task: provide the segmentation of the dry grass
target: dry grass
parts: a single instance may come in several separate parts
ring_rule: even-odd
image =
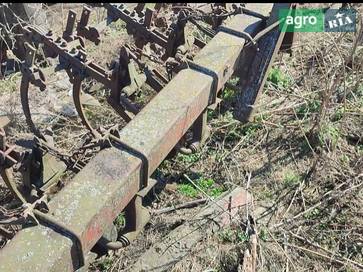
[[[231,183],[246,186],[246,173],[252,172],[250,189],[256,199],[255,217],[259,231],[259,256],[257,264],[258,271],[356,271],[363,268],[362,263],[362,217],[363,191],[362,128],[363,84],[362,77],[363,49],[361,44],[354,49],[355,37],[351,34],[320,34],[299,35],[299,40],[295,46],[293,58],[282,54],[273,67],[283,72],[279,83],[288,82],[277,87],[275,82],[269,81],[259,102],[259,111],[254,122],[243,126],[231,119],[231,104],[227,102],[210,122],[213,128],[212,138],[199,155],[200,159],[191,165],[171,165],[166,172],[177,169],[181,172],[189,172],[191,167],[194,172],[211,177],[223,184]],[[240,271],[245,244],[230,242],[226,249],[214,239],[207,240],[190,255],[175,267],[175,271]],[[216,255],[225,257],[203,256],[199,253],[209,247]]]
[[[281,82],[268,81],[260,101],[255,121],[244,126],[232,119],[233,99],[227,99],[217,113],[211,113],[209,124],[212,128],[212,136],[200,152],[192,156],[178,156],[173,160],[162,164],[159,175],[164,181],[172,183],[180,181],[183,173],[211,178],[228,188],[234,184],[246,187],[248,172],[252,175],[250,189],[256,200],[254,214],[259,235],[257,271],[357,271],[362,269],[363,225],[361,208],[363,203],[362,184],[363,179],[362,140],[363,125],[362,121],[363,85],[362,77],[363,49],[361,44],[354,49],[355,39],[352,34],[335,34],[320,33],[300,35],[294,49],[293,56],[280,55],[273,68],[282,72]],[[245,230],[240,226],[233,226],[216,236],[208,237],[193,250],[189,256],[174,266],[173,271],[242,271],[244,249],[249,245],[248,239],[233,239]],[[153,218],[142,239],[156,241],[166,233],[160,230],[160,221],[170,226],[170,218]],[[135,255],[122,252],[109,270],[114,271],[127,268]],[[169,191],[160,195],[155,205],[177,203],[182,196],[171,196]],[[185,219],[192,217],[190,213],[183,214]],[[349,59],[353,53],[354,60]],[[141,246],[135,246],[139,251]]]

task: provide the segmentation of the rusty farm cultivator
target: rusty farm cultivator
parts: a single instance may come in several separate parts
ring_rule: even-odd
[[[250,117],[256,98],[263,87],[267,71],[280,48],[288,49],[292,42],[292,35],[280,31],[278,13],[279,9],[293,9],[292,4],[159,4],[150,9],[144,4],[131,5],[105,3],[83,8],[79,20],[76,13],[70,9],[64,31],[59,37],[50,30],[22,21],[16,25],[16,36],[13,53],[21,60],[19,67],[21,72],[20,98],[27,124],[36,137],[31,150],[20,151],[6,140],[5,129],[10,119],[0,116],[0,172],[3,180],[13,195],[22,203],[20,215],[5,216],[0,223],[0,234],[13,238],[0,252],[0,271],[73,271],[87,267],[92,255],[90,251],[96,244],[107,249],[118,249],[130,243],[149,220],[150,215],[142,203],[143,198],[157,182],[150,177],[163,160],[179,152],[189,154],[195,152],[208,136],[207,109],[215,109],[220,101],[219,94],[232,76],[239,78],[234,118],[246,122]],[[30,89],[42,92],[47,89],[47,71],[53,66],[52,74],[65,71],[73,87],[72,95],[75,108],[82,123],[89,130],[88,137],[70,154],[65,154],[57,148],[48,132],[35,124],[29,103]],[[86,49],[87,45],[102,46],[103,33],[110,22],[122,21],[132,42],[124,43],[118,50],[118,56],[106,67],[102,67],[89,57]],[[124,123],[122,130],[117,122],[107,127],[91,121],[84,104],[84,83],[88,80],[93,80],[105,88],[104,99]],[[142,106],[134,101],[133,97],[146,84],[157,94],[147,104]],[[107,20],[97,25],[90,25],[90,16],[94,9],[104,9],[107,13]],[[115,234],[113,221],[124,210],[127,225],[121,233]],[[62,180],[65,172],[74,172],[73,178],[63,186]],[[15,235],[5,226],[23,226]],[[201,35],[190,35],[189,26],[194,27]],[[6,7],[8,13],[12,8]]]

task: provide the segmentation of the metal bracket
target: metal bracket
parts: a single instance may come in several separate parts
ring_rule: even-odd
[[[73,36],[73,31],[76,20],[76,15],[77,15],[73,10],[69,10],[68,15],[66,27],[65,31],[63,33],[62,38],[66,40],[67,41],[72,41],[73,39],[72,34]]]
[[[149,221],[150,219],[150,214],[147,208],[142,205],[142,200],[147,194],[158,182],[154,179],[149,178],[147,184],[147,186],[139,191],[134,198],[128,205],[125,210],[127,219],[126,220],[127,223],[129,218],[133,221],[127,225],[125,229],[125,233],[122,236],[123,240],[130,242],[135,239],[140,232]]]
[[[109,136],[110,140],[114,141],[124,149],[130,154],[138,158],[142,161],[142,168],[140,172],[140,189],[147,187],[149,178],[149,163],[147,157],[141,152],[124,142],[119,138],[110,133],[108,136]]]
[[[249,41],[253,46],[257,48],[257,43],[249,33],[242,31],[237,31],[233,29],[229,28],[225,26],[221,26],[218,28],[218,32],[223,32],[237,37],[242,38]]]
[[[50,215],[42,212],[36,209],[33,210],[34,214],[36,217],[38,219],[62,232],[65,232],[69,234],[73,237],[75,238],[75,243],[77,247],[77,251],[79,258],[79,268],[83,267],[85,264],[85,255],[83,249],[82,241],[80,236],[73,230],[67,226]]]
[[[93,42],[97,45],[100,43],[100,35],[98,30],[94,27],[87,26],[88,24],[89,19],[91,11],[91,9],[87,7],[83,7],[83,9],[79,23],[77,25],[77,35],[85,38]]]
[[[210,94],[209,99],[209,105],[215,104],[217,98],[218,86],[218,80],[219,82],[218,74],[214,71],[206,67],[204,67],[192,61],[186,61],[184,64],[184,68],[189,68],[200,73],[210,76],[213,80]]]

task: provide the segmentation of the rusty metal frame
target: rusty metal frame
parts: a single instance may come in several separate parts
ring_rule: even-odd
[[[128,65],[131,60],[135,61],[139,67],[143,67],[146,77],[146,83],[159,92],[168,81],[156,70],[151,69],[141,61],[135,49],[128,46],[123,46],[120,51],[119,59],[113,62],[113,66],[109,69],[105,69],[92,62],[87,60],[87,55],[84,49],[84,38],[88,39],[98,44],[100,40],[97,28],[87,26],[91,10],[88,8],[84,7],[80,20],[77,24],[77,35],[73,34],[74,25],[76,24],[76,13],[70,9],[68,16],[67,25],[62,37],[55,37],[51,31],[46,33],[42,30],[31,26],[24,26],[22,30],[24,34],[23,45],[27,53],[27,59],[22,63],[21,100],[27,123],[35,135],[44,139],[44,138],[32,120],[28,100],[28,94],[29,84],[33,84],[41,90],[45,90],[45,78],[41,70],[33,66],[34,57],[36,49],[31,46],[33,43],[37,48],[41,44],[43,45],[45,56],[52,58],[58,57],[60,62],[59,69],[65,69],[68,74],[73,85],[73,101],[83,123],[90,131],[94,137],[99,138],[101,137],[100,133],[91,124],[87,118],[80,100],[81,92],[81,87],[83,79],[87,77],[93,78],[97,81],[102,83],[105,87],[111,90],[111,94],[107,100],[111,107],[128,123],[140,109],[128,99],[120,94],[122,89],[127,86],[132,81]],[[115,6],[109,4],[105,4],[109,11],[115,10],[124,14],[121,18],[126,19],[130,23],[132,27],[141,27],[139,23]],[[175,45],[174,43],[177,36],[184,35],[184,31],[180,26],[172,30],[179,35],[169,35],[174,38],[167,40],[167,48]],[[78,40],[80,45],[76,47],[70,43]],[[150,32],[146,27],[142,26],[145,31]],[[176,30],[181,28],[181,32]]]
[[[154,42],[162,47],[166,49],[163,59],[165,60],[169,57],[175,56],[176,53],[179,46],[184,44],[184,28],[187,21],[185,12],[180,12],[178,16],[178,21],[172,25],[168,25],[166,31],[163,33],[150,25],[158,10],[154,9],[146,8],[145,12],[130,11],[124,4],[115,4],[105,3],[103,6],[107,9],[110,20],[114,21],[120,19],[125,22],[129,33],[135,36],[137,45],[141,48],[148,42]],[[196,38],[194,41],[195,45],[201,48],[205,46],[204,42]]]
[[[294,12],[295,5],[291,4],[275,4],[271,12],[271,15],[265,24],[267,24],[266,29],[270,31],[262,31],[257,35],[259,39],[257,43],[259,50],[255,52],[253,57],[249,54],[250,69],[242,71],[244,67],[241,64],[240,71],[236,74],[240,77],[240,81],[239,85],[240,91],[237,96],[237,100],[236,107],[234,111],[234,118],[242,122],[251,121],[253,115],[254,105],[263,88],[268,75],[267,72],[270,68],[272,66],[274,57],[281,48],[284,49],[291,47],[291,43],[293,39],[293,35],[290,35],[280,29],[279,25],[281,21],[278,17],[278,10],[282,8],[290,8],[290,12]],[[285,45],[283,42],[285,39]]]
[[[83,123],[91,132],[95,137],[99,137],[99,133],[89,123],[85,115],[80,101],[81,85],[83,78],[90,77],[95,79],[106,87],[112,90],[112,95],[108,100],[110,104],[121,117],[128,121],[132,119],[133,115],[139,111],[138,107],[131,102],[127,98],[120,96],[121,88],[127,84],[121,75],[126,68],[117,63],[112,70],[107,71],[93,62],[87,60],[87,56],[83,48],[68,48],[67,41],[63,38],[55,38],[52,32],[45,33],[35,27],[25,26],[23,29],[25,40],[24,45],[30,57],[34,56],[35,50],[30,44],[34,43],[43,44],[44,48],[45,56],[53,58],[59,57],[60,64],[60,68],[65,69],[67,72],[73,85],[73,94],[75,106],[81,117]],[[31,60],[30,60],[23,62],[22,69],[23,74],[21,86],[21,97],[22,104],[28,125],[37,136],[43,138],[39,130],[38,130],[32,120],[28,103],[28,91],[30,82],[41,90],[45,89],[45,78],[40,69],[34,68]],[[74,20],[75,15],[70,11],[68,18]],[[74,37],[67,31],[66,37]],[[123,51],[121,51],[119,64],[121,61]],[[80,44],[85,43],[80,41]],[[87,11],[89,15],[89,10],[85,10]]]
[[[78,237],[84,252],[89,252],[115,218],[130,202],[141,188],[140,183],[144,178],[145,173],[150,176],[187,131],[210,104],[210,98],[214,91],[218,92],[224,85],[241,63],[240,56],[246,42],[243,38],[220,31],[199,53],[193,61],[197,66],[205,68],[213,72],[215,78],[197,69],[183,69],[159,92],[157,96],[138,113],[121,131],[113,147],[101,151],[78,173],[68,185],[51,199],[49,203],[49,213],[54,220],[61,222],[68,230],[72,230],[72,236],[52,226],[38,225],[24,229],[17,234],[4,249],[0,251],[0,271],[73,271],[79,268],[82,264],[75,237]],[[263,27],[262,19],[242,14],[234,17],[228,24],[228,28],[239,32],[243,31],[252,36],[256,35]],[[145,169],[145,162],[131,150],[137,150],[148,161]],[[131,148],[125,148],[125,144]]]

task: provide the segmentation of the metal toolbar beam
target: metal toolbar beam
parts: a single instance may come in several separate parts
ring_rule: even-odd
[[[104,231],[135,195],[139,189],[140,179],[142,172],[142,161],[120,147],[113,147],[100,152],[80,171],[66,187],[56,194],[49,204],[50,214],[67,226],[80,236],[84,251],[88,252],[96,243]],[[154,171],[188,129],[208,105],[213,80],[210,76],[191,69],[186,69],[178,73],[165,87],[120,133],[121,141],[142,153],[148,161],[148,176]],[[42,225],[38,225],[21,230],[0,253],[0,271],[72,271],[78,268],[79,262],[77,252],[77,248],[70,237]],[[225,33],[220,32],[201,50],[194,62],[213,70],[218,76],[219,87],[223,85],[232,73],[245,43],[244,39]],[[245,15],[237,15],[229,22],[228,27],[253,34],[261,28],[261,19]]]
[[[156,43],[165,48],[168,44],[167,37],[163,34],[156,30],[152,31],[148,30],[144,25],[144,21],[140,22],[135,19],[137,18],[130,16],[133,12],[127,9],[125,5],[123,4],[117,4],[105,3],[104,6],[112,16],[116,19],[120,19],[125,22],[132,28],[144,36],[146,40],[149,40]]]

